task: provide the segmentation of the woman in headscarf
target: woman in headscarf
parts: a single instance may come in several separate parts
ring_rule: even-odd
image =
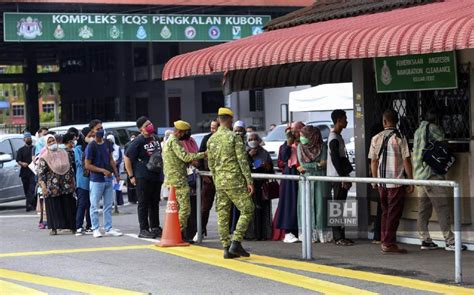
[[[326,176],[327,145],[323,141],[320,129],[314,126],[308,125],[301,129],[300,144],[297,150],[299,164],[298,171],[307,176]],[[326,215],[327,200],[330,193],[329,182],[324,182],[316,181],[312,183],[310,195],[311,197],[311,210],[313,233],[313,241],[319,241],[322,243],[330,242],[332,239],[332,231],[327,228]],[[301,209],[301,206],[298,206],[298,218],[300,231],[304,213]],[[301,186],[298,198],[298,204],[302,204],[303,198]]]
[[[38,174],[38,182],[42,189],[42,193],[45,199],[47,209],[48,226],[51,230],[51,235],[56,235],[58,229],[69,229],[74,233],[76,229],[75,223],[76,201],[73,195],[75,188],[74,174],[72,164],[66,151],[58,148],[57,141],[53,135],[45,135],[46,151],[41,156],[38,162],[37,172]]]
[[[286,243],[294,243],[299,241],[298,236],[297,202],[298,196],[298,181],[290,180],[282,180],[280,184],[280,195],[277,213],[275,216],[277,229],[285,230],[285,237],[283,241]],[[283,164],[283,175],[298,175],[298,171],[297,169],[299,165],[297,155],[297,148],[299,144],[301,130],[305,125],[299,121],[292,123],[291,128],[286,130],[287,139],[280,148],[279,158],[279,162]],[[279,239],[274,234],[273,239]]]
[[[245,236],[246,239],[255,240],[269,240],[272,236],[272,217],[271,200],[264,200],[262,196],[262,185],[269,180],[258,179],[254,179],[254,186],[255,190],[252,196],[255,205],[255,209],[252,220],[249,225],[248,229]],[[253,173],[259,173],[274,174],[273,164],[269,152],[267,151],[261,146],[262,140],[257,133],[248,133],[248,144],[249,148],[248,153],[250,161],[251,171]]]

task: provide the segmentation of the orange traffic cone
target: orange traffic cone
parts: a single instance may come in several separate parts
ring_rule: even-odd
[[[171,187],[166,210],[165,222],[162,237],[156,246],[163,247],[189,246],[189,243],[183,242],[182,238],[179,221],[178,212],[178,205],[176,199],[176,191],[175,187]]]

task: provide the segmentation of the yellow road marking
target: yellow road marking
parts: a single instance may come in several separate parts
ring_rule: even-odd
[[[48,294],[31,288],[26,287],[16,284],[2,280],[0,280],[0,289],[2,294],[6,294],[13,295],[17,294],[20,295],[45,295]]]
[[[91,294],[104,294],[125,295],[129,295],[144,294],[142,293],[136,292],[115,288],[85,283],[78,282],[69,280],[37,275],[27,273],[8,270],[4,269],[0,269],[0,278],[8,279],[30,283],[62,289],[79,292]]]
[[[132,246],[120,246],[112,247],[92,248],[70,249],[57,250],[39,251],[24,252],[8,253],[4,253],[0,254],[0,258],[9,257],[29,256],[44,255],[58,254],[81,253],[89,252],[110,251],[121,251],[126,250],[145,249],[150,247],[150,245],[136,245]]]
[[[247,263],[243,261],[227,259],[223,259],[221,250],[210,249],[204,247],[193,246],[189,247],[183,247],[169,248],[153,247],[152,249],[165,253],[174,255],[199,262],[227,269],[257,277],[275,281],[281,283],[327,294],[377,294],[368,291],[330,282],[312,278],[280,270],[260,266]]]
[[[275,266],[292,269],[317,273],[334,276],[379,283],[403,287],[407,288],[446,294],[474,294],[474,289],[460,287],[406,278],[369,272],[348,269],[335,267],[312,263],[288,260],[256,255],[252,255],[251,259],[247,261],[252,263]]]

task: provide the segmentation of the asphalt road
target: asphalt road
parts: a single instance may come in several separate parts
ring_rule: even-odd
[[[215,212],[212,212],[208,229],[209,235],[200,246],[172,248],[159,248],[154,245],[158,241],[136,239],[137,225],[136,204],[119,207],[121,213],[113,217],[114,226],[124,232],[126,236],[95,239],[91,236],[75,236],[69,233],[64,233],[57,236],[49,236],[49,231],[37,229],[38,217],[35,213],[26,213],[19,202],[0,205],[0,289],[0,293],[37,294],[45,293],[54,294],[98,293],[103,294],[135,294],[130,292],[161,294],[298,294],[314,293],[345,294],[351,293],[364,294],[420,294],[439,293],[474,294],[474,289],[459,288],[432,276],[417,277],[417,273],[410,273],[409,267],[403,272],[389,272],[374,268],[353,268],[355,257],[345,264],[341,263],[340,255],[334,254],[335,245],[326,245],[317,249],[329,249],[323,258],[309,263],[299,260],[301,244],[288,245],[281,242],[243,242],[254,254],[248,259],[224,260],[217,238]],[[353,248],[354,253],[365,253],[372,245],[361,242],[358,248]],[[160,219],[164,221],[165,202],[162,202]],[[391,256],[384,263],[396,262],[399,258]],[[365,257],[361,254],[361,260],[373,260],[380,256]],[[452,269],[446,269],[450,274]]]

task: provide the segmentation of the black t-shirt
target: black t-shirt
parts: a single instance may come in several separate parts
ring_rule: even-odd
[[[155,173],[148,170],[146,166],[149,160],[150,156],[154,153],[157,148],[161,154],[161,147],[159,142],[156,138],[152,137],[144,137],[143,135],[139,135],[131,142],[127,149],[125,154],[131,161],[133,165],[134,176],[138,179],[143,178],[154,180],[162,181],[163,177],[162,173]]]
[[[34,146],[33,145],[29,146],[26,145],[22,147],[17,151],[16,161],[19,162],[24,162],[30,164],[32,161]],[[22,177],[27,177],[34,176],[34,173],[27,167],[21,167],[19,176]]]

